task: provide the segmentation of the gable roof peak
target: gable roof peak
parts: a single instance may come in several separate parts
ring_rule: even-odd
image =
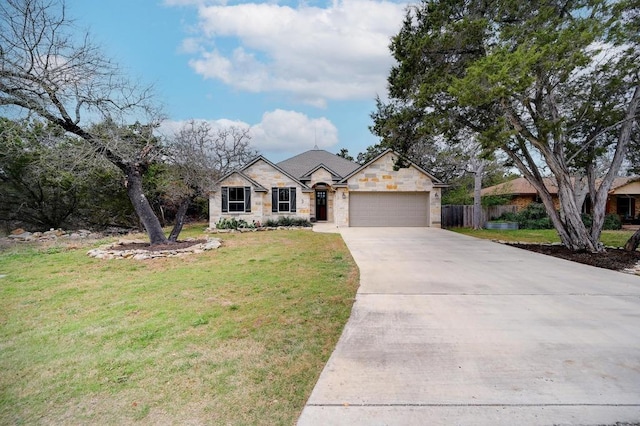
[[[387,155],[391,154],[397,157],[401,157],[401,155],[390,148],[388,148],[377,156],[359,167],[351,173],[343,178],[340,182],[342,183],[346,183],[348,179],[360,172]],[[409,167],[412,167],[430,178],[432,182],[434,187],[439,187],[441,188],[449,186],[436,177],[431,173],[421,167],[412,161],[405,158],[404,160],[409,163]]]
[[[322,164],[340,176],[344,176],[350,173],[359,167],[359,165],[342,157],[322,149],[318,149],[317,145],[314,149],[306,151],[302,153],[278,163],[278,166],[287,171],[298,178],[305,176],[311,170]]]

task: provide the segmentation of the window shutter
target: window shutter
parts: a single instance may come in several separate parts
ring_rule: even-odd
[[[278,212],[278,188],[274,188],[276,187],[272,188],[272,212]]]
[[[251,212],[251,187],[245,187],[244,195],[245,201],[245,212]]]
[[[294,187],[290,188],[290,212],[296,212],[296,189],[297,188]]]
[[[228,187],[222,187],[222,212],[228,212]]]

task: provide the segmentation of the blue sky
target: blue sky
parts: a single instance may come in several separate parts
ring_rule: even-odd
[[[192,119],[207,120],[215,126],[240,126],[250,128],[253,147],[276,162],[317,146],[333,153],[346,147],[353,156],[378,142],[368,129],[376,95],[385,96],[386,78],[393,61],[388,50],[389,38],[400,30],[406,2],[369,0],[234,2],[198,0],[67,0],[68,11],[76,20],[76,25],[89,30],[95,42],[132,77],[153,85],[169,119],[165,128],[178,128],[182,122]]]

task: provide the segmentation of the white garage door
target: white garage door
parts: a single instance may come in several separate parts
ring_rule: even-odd
[[[381,227],[385,226],[392,227],[421,227],[428,226],[429,200],[429,193],[421,192],[351,192],[349,200],[349,226],[358,227],[374,226]]]

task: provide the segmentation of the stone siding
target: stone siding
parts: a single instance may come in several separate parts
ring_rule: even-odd
[[[349,222],[349,191],[345,188],[341,187],[336,189],[334,200],[334,221],[337,226],[348,226]]]
[[[336,225],[341,226],[348,226],[349,220],[348,214],[349,206],[349,193],[358,191],[365,192],[413,192],[417,191],[429,193],[430,221],[429,226],[440,227],[441,223],[441,188],[435,188],[430,177],[415,167],[402,168],[396,171],[394,167],[396,157],[395,153],[390,152],[353,176],[348,181],[348,190],[336,192]],[[341,197],[344,192],[345,198]]]
[[[334,204],[335,192],[332,186],[333,180],[332,174],[324,168],[320,168],[311,175],[311,180],[307,183],[309,187],[313,188],[316,184],[325,184],[327,193],[327,222],[334,222]],[[315,192],[310,195],[311,217],[316,217],[315,206]]]
[[[234,217],[245,220],[250,223],[254,221],[263,223],[270,219],[277,220],[280,216],[297,217],[308,220],[310,219],[310,194],[302,192],[300,185],[264,161],[260,160],[243,171],[244,174],[267,189],[267,192],[256,192],[252,184],[237,173],[232,175],[218,184],[210,198],[210,227],[215,229],[215,224],[223,217]],[[251,205],[251,212],[239,212],[221,213],[221,190],[223,186],[252,186]],[[272,198],[271,191],[272,187],[282,188],[291,187],[296,187],[296,212],[292,213],[281,212],[277,213],[272,212]]]

